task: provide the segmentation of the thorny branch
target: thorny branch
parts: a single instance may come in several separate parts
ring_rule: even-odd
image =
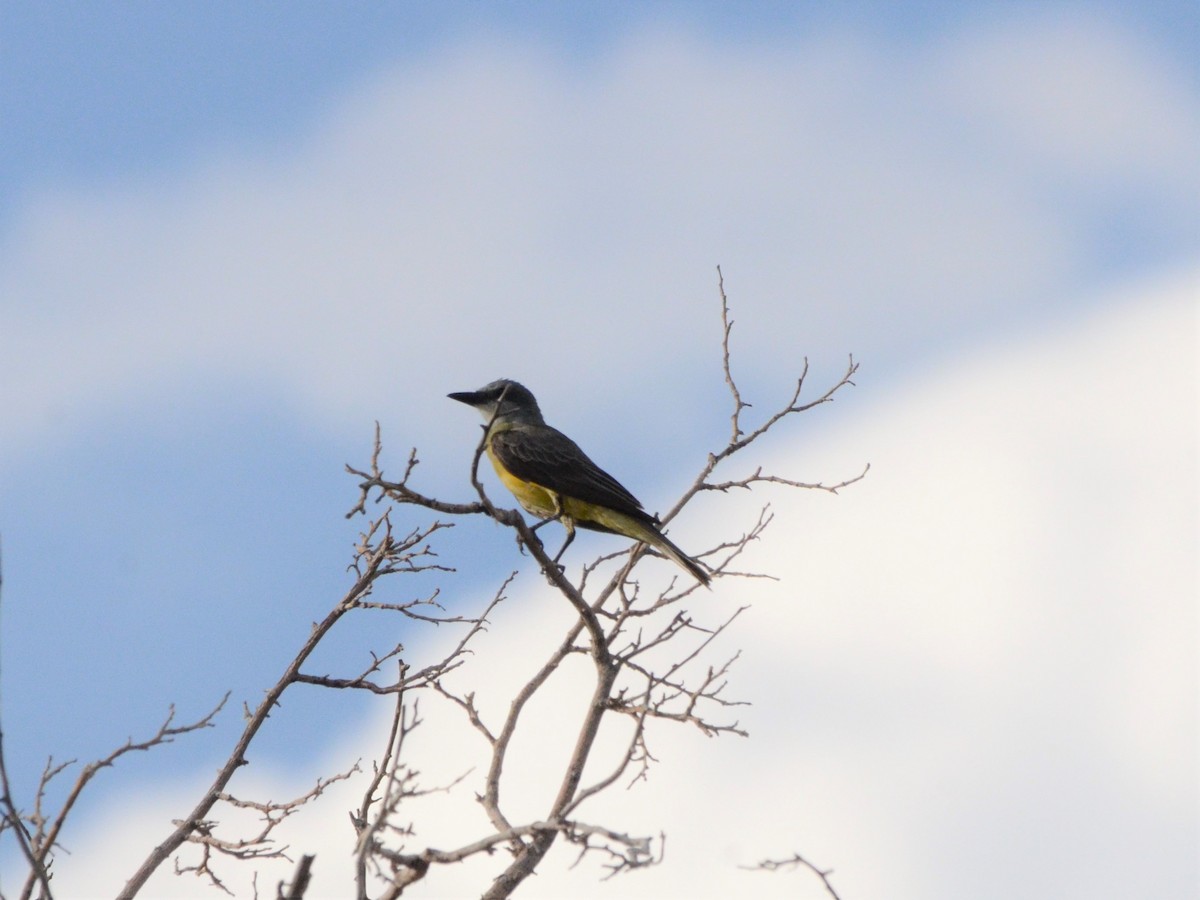
[[[816,875],[821,881],[827,892],[833,900],[841,900],[829,879],[834,870],[822,870],[797,853],[788,859],[776,860],[765,859],[754,866],[739,866],[745,870],[755,870],[773,872],[787,868],[804,868]]]
[[[22,817],[13,804],[6,785],[5,794],[6,819],[22,837],[21,844],[29,849],[30,872],[19,895],[24,900],[28,900],[39,887],[42,896],[52,896],[49,883],[52,854],[59,845],[60,836],[69,816],[85,788],[101,770],[114,766],[119,759],[130,753],[147,751],[162,745],[172,743],[176,737],[211,727],[215,718],[228,700],[228,692],[212,710],[198,720],[184,725],[175,725],[175,707],[171,706],[167,717],[154,734],[147,739],[136,741],[132,738],[103,758],[84,765],[56,813],[50,814],[45,809],[46,795],[53,781],[77,762],[72,760],[56,764],[52,757],[48,760],[39,780],[32,812]]]
[[[48,868],[45,859],[45,855],[34,842],[23,816],[17,806],[13,796],[4,753],[4,731],[0,723],[0,837],[8,830],[15,835],[22,856],[29,865],[29,874],[26,882],[31,893],[33,887],[40,885],[44,896],[51,897]],[[0,599],[2,599],[3,575],[2,552],[0,552]],[[38,795],[40,799],[44,789],[44,782],[39,788]]]
[[[303,855],[298,863],[291,882],[286,884],[280,883],[277,893],[277,900],[302,900],[310,883],[312,866],[315,859],[315,855]]]
[[[506,898],[533,872],[559,837],[578,849],[578,859],[596,854],[608,876],[661,862],[665,836],[639,836],[579,818],[587,801],[624,780],[631,786],[646,777],[655,760],[651,745],[656,722],[693,726],[709,737],[747,734],[728,713],[745,703],[725,695],[740,650],[709,659],[746,607],[741,605],[712,625],[684,606],[699,586],[673,577],[657,591],[633,575],[642,558],[656,553],[640,544],[584,564],[572,578],[548,556],[539,537],[517,510],[497,506],[487,494],[477,471],[485,449],[486,427],[471,461],[470,479],[477,501],[452,503],[431,497],[411,486],[420,460],[413,448],[397,481],[384,478],[380,423],[376,422],[369,467],[346,469],[359,480],[357,501],[346,516],[367,515],[368,505],[388,504],[377,518],[369,520],[355,550],[352,586],[319,623],[256,708],[246,707],[246,727],[213,782],[195,807],[147,857],[118,897],[133,898],[159,866],[187,843],[199,848],[200,860],[174,869],[206,877],[212,885],[230,892],[209,865],[215,856],[245,860],[286,858],[287,846],[274,843],[274,828],[334,783],[359,771],[358,764],[285,804],[236,798],[228,789],[251,744],[285,691],[294,684],[394,696],[391,728],[351,821],[358,840],[354,866],[357,898],[365,900],[382,885],[378,900],[395,897],[437,867],[505,849],[511,858],[482,896]],[[431,537],[452,524],[439,519],[400,538],[393,535],[391,516],[394,506],[413,507],[444,517],[484,515],[511,529],[520,549],[533,557],[547,583],[570,603],[576,615],[501,712],[483,701],[487,681],[465,690],[454,682],[467,674],[471,642],[486,629],[516,574],[510,574],[478,616],[446,613],[439,589],[402,602],[371,599],[379,579],[391,574],[453,573],[432,550]],[[417,825],[400,823],[404,804],[413,798],[453,790],[470,772],[437,787],[426,787],[404,758],[407,739],[421,724],[417,691],[457,708],[481,739],[487,755],[478,800],[485,822],[479,835],[451,849],[408,847],[417,841]],[[590,659],[593,670],[591,691],[570,757],[557,774],[557,790],[537,821],[514,822],[503,788],[506,763],[530,703],[576,653]],[[729,437],[725,445],[708,453],[695,478],[661,519],[668,524],[697,494],[763,487],[813,489],[834,493],[862,479],[867,471],[835,483],[804,481],[756,468],[748,475],[714,479],[717,468],[779,426],[786,418],[832,401],[859,370],[852,356],[842,378],[814,399],[802,401],[808,360],[786,402],[755,425],[731,366],[732,319],[720,268],[722,374],[732,402]],[[419,668],[407,661],[400,642],[352,675],[317,674],[304,669],[316,648],[342,618],[353,609],[383,610],[422,624],[464,626],[464,634],[442,658]],[[0,731],[1,832],[12,829],[30,868],[24,899],[37,889],[50,898],[50,857],[65,818],[88,779],[125,752],[147,748],[210,723],[221,706],[195,724],[176,728],[171,716],[153,740],[126,746],[86,768],[64,807],[52,821],[41,811],[46,785],[66,767],[47,764],[32,815],[19,815],[9,789]],[[773,521],[768,503],[738,537],[717,541],[700,554],[716,579],[771,577],[761,573],[735,571],[733,564]],[[583,783],[584,767],[593,758],[599,726],[610,713],[628,725],[627,740],[594,781]],[[256,833],[230,838],[216,836],[216,804],[255,811],[262,821]],[[302,855],[290,883],[279,882],[278,897],[301,900],[310,882],[313,856]],[[797,855],[791,860],[761,863],[759,869],[807,865],[837,900],[825,873]],[[395,678],[383,674],[394,663]]]
[[[248,716],[243,733],[211,786],[187,818],[178,821],[172,834],[153,850],[119,895],[119,900],[134,897],[157,868],[186,842],[200,843],[208,854],[209,848],[227,850],[229,846],[218,847],[208,837],[210,811],[219,802],[228,802],[227,786],[238,768],[247,764],[246,751],[285,691],[293,684],[305,683],[329,687],[359,687],[379,693],[401,692],[405,687],[425,686],[458,661],[470,637],[484,627],[485,618],[461,619],[471,625],[470,633],[444,661],[406,678],[403,666],[396,686],[373,685],[367,677],[376,671],[380,661],[398,655],[397,650],[375,660],[362,675],[350,680],[308,675],[301,669],[322,640],[347,612],[366,604],[380,578],[395,573],[417,573],[427,571],[446,571],[445,567],[429,561],[434,555],[427,542],[433,534],[449,525],[439,521],[422,528],[417,528],[401,539],[394,538],[389,512],[385,511],[380,517],[370,522],[360,538],[351,570],[357,575],[352,586],[321,622],[314,625],[307,640],[259,705]],[[411,613],[406,604],[393,607],[406,615]],[[207,867],[207,854],[200,865]]]
[[[388,817],[399,804],[396,788],[397,783],[406,780],[399,772],[401,753],[406,735],[420,722],[415,704],[410,718],[401,696],[397,698],[392,724],[382,759],[375,764],[373,776],[365,792],[357,814],[351,812],[351,821],[358,836],[357,850],[355,858],[357,897],[362,900],[367,897],[367,867],[373,851],[378,845],[375,834],[385,826]],[[375,795],[386,780],[386,789],[382,800]],[[381,810],[372,817],[371,808],[378,805]]]
[[[713,712],[742,704],[724,696],[736,652],[717,665],[702,660],[745,608],[739,608],[714,627],[706,627],[680,606],[697,588],[690,583],[677,589],[675,578],[658,594],[644,594],[631,572],[648,550],[640,545],[584,565],[575,581],[551,561],[538,538],[517,511],[496,506],[480,482],[478,467],[484,452],[488,423],[471,459],[470,479],[479,502],[451,504],[431,500],[409,486],[418,457],[412,452],[400,482],[385,481],[378,465],[378,439],[370,470],[353,472],[363,478],[358,509],[363,510],[372,490],[394,502],[465,515],[484,514],[513,529],[519,545],[533,557],[547,582],[569,601],[579,615],[510,701],[506,713],[493,723],[483,711],[475,691],[455,691],[441,678],[434,683],[435,691],[459,709],[484,742],[491,757],[479,801],[494,833],[453,851],[431,850],[389,857],[401,866],[392,884],[398,888],[426,876],[433,864],[455,861],[504,843],[515,856],[484,895],[487,899],[506,897],[534,870],[559,834],[582,845],[581,855],[591,851],[615,854],[617,872],[657,862],[647,838],[618,840],[616,830],[568,828],[568,820],[589,799],[632,773],[634,782],[644,777],[654,757],[647,743],[647,724],[656,719],[693,725],[709,736],[746,733],[735,723],[714,721]],[[589,655],[595,671],[592,694],[572,753],[560,776],[559,788],[542,823],[514,824],[506,813],[501,781],[509,749],[530,700],[552,679],[570,654]],[[709,454],[697,477],[661,521],[668,522],[698,493],[769,485],[835,492],[861,479],[866,472],[833,484],[804,482],[756,468],[751,475],[722,481],[712,479],[717,466],[761,438],[789,416],[831,401],[841,388],[850,385],[859,365],[852,358],[843,377],[813,401],[800,402],[808,370],[807,361],[788,401],[753,428],[745,423],[746,402],[733,374],[730,361],[731,320],[722,276],[718,270],[721,303],[723,375],[733,401],[730,438],[724,447]],[[590,757],[599,725],[608,712],[626,717],[632,726],[624,751],[604,777],[585,787],[581,782],[583,767]],[[765,577],[758,573],[733,572],[730,565],[772,522],[768,507],[761,509],[758,520],[737,539],[719,543],[699,556],[708,559],[715,576]],[[619,562],[609,579],[592,588],[601,566]],[[658,616],[660,624],[646,628]]]
[[[258,812],[260,823],[259,830],[247,837],[230,839],[218,837],[215,832],[218,823],[207,819],[186,837],[187,842],[201,847],[201,858],[197,863],[185,865],[175,860],[176,875],[189,874],[207,878],[210,884],[232,896],[236,893],[231,891],[211,868],[210,863],[215,853],[235,860],[288,859],[286,845],[276,845],[273,835],[278,826],[310,802],[321,796],[330,785],[347,779],[360,770],[357,762],[348,771],[326,778],[319,778],[311,790],[291,800],[281,802],[244,800],[225,792],[219,794],[217,799],[233,808]]]

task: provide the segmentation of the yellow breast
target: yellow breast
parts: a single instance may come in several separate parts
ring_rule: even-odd
[[[540,518],[549,518],[559,513],[559,508],[554,495],[541,486],[520,479],[507,470],[494,455],[489,444],[487,453],[500,480],[514,496],[525,510],[531,514]]]

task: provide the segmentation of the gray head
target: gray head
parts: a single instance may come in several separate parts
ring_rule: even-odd
[[[499,420],[537,424],[544,424],[544,420],[533,394],[521,384],[507,379],[499,379],[476,391],[451,393],[448,397],[476,408],[486,421]]]

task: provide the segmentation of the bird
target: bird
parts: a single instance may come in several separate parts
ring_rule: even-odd
[[[549,521],[561,521],[567,532],[567,539],[555,559],[555,564],[574,538],[576,527],[621,535],[649,545],[682,567],[704,586],[709,586],[713,576],[663,534],[660,519],[646,512],[636,497],[613,477],[594,463],[573,440],[547,424],[532,392],[516,381],[501,378],[475,391],[450,393],[447,397],[477,409],[487,423],[484,448],[500,480],[526,511],[541,520],[534,529]]]

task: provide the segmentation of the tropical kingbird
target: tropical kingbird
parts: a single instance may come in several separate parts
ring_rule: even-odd
[[[546,424],[533,393],[517,382],[501,378],[474,392],[450,393],[448,397],[476,408],[488,423],[484,447],[500,479],[529,513],[543,520],[561,520],[568,534],[559,558],[573,539],[576,527],[618,534],[650,545],[681,566],[706,586],[712,581],[709,573],[662,534],[660,520],[645,511],[640,502],[622,485],[593,462],[570,438]]]

